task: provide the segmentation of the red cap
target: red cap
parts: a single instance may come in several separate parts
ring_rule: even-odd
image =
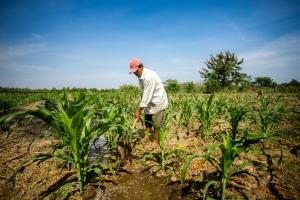
[[[139,65],[143,64],[142,63],[139,59],[135,58],[133,58],[130,62],[130,73],[133,73],[137,71]]]

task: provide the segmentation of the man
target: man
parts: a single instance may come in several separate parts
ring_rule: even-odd
[[[157,74],[153,71],[144,67],[142,63],[139,59],[135,58],[130,61],[130,73],[134,73],[138,77],[141,93],[141,101],[138,109],[135,113],[135,118],[139,119],[144,110],[145,118],[146,131],[144,139],[145,141],[149,141],[149,134],[153,126],[154,130],[154,142],[158,144],[159,138],[158,129],[162,127],[164,122],[165,109],[168,107],[168,101],[166,93],[162,82]]]

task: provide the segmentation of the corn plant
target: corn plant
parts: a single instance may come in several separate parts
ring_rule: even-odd
[[[132,149],[137,139],[135,132],[131,125],[133,124],[130,120],[125,108],[118,106],[116,106],[118,107],[110,108],[106,114],[106,120],[109,120],[108,130],[105,134],[106,137],[108,141],[108,146],[111,150],[116,149],[119,153],[123,161],[126,157],[130,156]]]
[[[239,134],[238,126],[240,122],[244,117],[247,112],[247,108],[245,106],[237,105],[233,105],[229,107],[228,111],[230,115],[231,133],[230,135],[227,131],[223,136],[222,134],[223,142],[218,144],[214,144],[210,146],[205,154],[201,155],[197,155],[193,154],[188,157],[185,164],[182,169],[181,174],[181,182],[183,183],[185,179],[186,172],[192,160],[198,157],[201,157],[210,162],[217,170],[220,174],[221,180],[218,181],[214,180],[208,181],[204,189],[203,194],[203,199],[206,199],[206,194],[210,186],[218,184],[220,181],[221,185],[221,200],[225,199],[225,195],[227,183],[231,177],[238,175],[242,173],[246,174],[251,175],[248,171],[244,169],[247,166],[252,165],[252,162],[246,162],[239,164],[236,166],[233,164],[235,160],[240,154],[244,152],[248,152],[253,144],[256,144],[262,140],[268,138],[270,135],[255,134],[251,134],[247,131],[246,134],[240,136],[240,139],[237,139],[237,134]],[[272,161],[270,161],[270,156],[262,149],[263,154],[267,156],[268,160],[268,169],[271,174],[272,166]],[[218,148],[221,153],[221,157],[216,157],[212,155]]]
[[[166,113],[164,123],[162,127],[160,128],[157,127],[157,129],[159,134],[158,141],[159,139],[158,144],[160,149],[158,153],[152,153],[154,152],[147,153],[144,155],[143,160],[149,159],[153,157],[155,158],[155,162],[156,160],[159,164],[159,170],[157,171],[161,170],[165,171],[167,166],[169,170],[170,167],[168,162],[167,164],[167,159],[168,159],[173,156],[177,156],[174,154],[176,153],[175,151],[171,152],[167,152],[168,136],[170,129],[171,124],[174,117],[175,117],[176,113],[173,110]],[[179,154],[179,150],[178,150],[177,154],[178,155]],[[150,166],[150,168],[156,165],[156,164],[152,166]],[[154,126],[156,125],[154,124],[153,124]]]
[[[284,105],[280,102],[282,101],[280,98],[274,99],[269,96],[268,96],[260,99],[260,107],[258,111],[260,119],[261,125],[261,129],[262,133],[267,134],[269,134],[271,131],[275,122],[280,120],[285,112]]]
[[[180,125],[182,125],[187,128],[188,128],[190,121],[192,117],[193,106],[192,102],[188,100],[184,100],[181,105],[181,109],[180,120],[179,118],[180,122]]]
[[[233,104],[228,107],[229,119],[232,130],[231,129],[232,139],[235,140],[236,138],[237,133],[238,135],[238,126],[240,122],[244,119],[246,114],[249,110],[248,106],[247,105],[243,105]]]
[[[162,170],[165,170],[166,160],[166,148],[168,143],[167,141],[167,137],[169,133],[172,120],[174,118],[175,114],[176,113],[170,112],[168,113],[166,113],[165,120],[163,127],[162,127],[158,129],[159,135],[159,144],[160,150],[159,157],[160,165]]]
[[[1,97],[0,100],[0,112],[7,113],[8,110],[16,106],[17,104],[16,100],[14,99],[16,98],[11,97],[5,98]]]
[[[97,106],[96,110],[97,122],[101,127],[106,127],[107,131],[104,133],[107,143],[106,145],[107,149],[107,153],[121,155],[121,159],[130,158],[132,149],[135,144],[137,140],[137,135],[135,131],[132,126],[132,115],[136,109],[132,103],[128,105],[128,101],[133,101],[132,97],[126,93],[122,92],[118,92],[111,95],[105,95],[101,96],[101,98],[96,100],[95,104],[99,105],[99,99],[102,106]]]
[[[197,118],[201,124],[200,127],[200,131],[202,132],[202,136],[204,139],[208,139],[209,135],[210,132],[214,124],[214,122],[218,114],[217,106],[215,102],[214,101],[214,94],[211,94],[208,99],[205,101],[198,102],[196,106],[197,114]]]
[[[186,152],[184,146],[181,144],[177,144],[175,149],[174,150],[171,155],[174,161],[173,160],[173,165],[172,167],[175,173],[175,169],[179,166],[182,161],[184,161],[186,154]]]
[[[91,146],[89,145],[92,140],[102,134],[103,134],[103,130],[100,128],[95,128],[92,126],[93,110],[93,106],[90,102],[90,100],[85,94],[81,94],[72,100],[69,99],[67,93],[65,93],[62,102],[57,102],[46,99],[45,107],[41,107],[37,110],[33,111],[19,111],[4,117],[0,119],[0,124],[4,121],[10,120],[18,115],[32,115],[43,120],[47,124],[57,132],[63,146],[63,151],[55,154],[49,153],[44,153],[39,156],[35,156],[33,160],[47,159],[45,158],[57,157],[62,159],[76,168],[78,181],[78,186],[81,193],[83,192],[83,187],[87,180],[87,172],[92,171],[94,166],[88,162],[88,158]]]
[[[226,114],[226,108],[228,107],[227,104],[228,106],[228,101],[226,97],[225,96],[221,96],[217,98],[215,102],[216,106],[217,104],[216,109],[219,117],[220,117]]]
[[[223,143],[218,144],[214,144],[210,146],[205,154],[201,155],[193,155],[189,156],[184,165],[181,171],[181,182],[183,183],[185,179],[185,175],[189,165],[192,160],[198,157],[202,157],[212,164],[217,170],[220,174],[221,180],[212,180],[208,181],[203,192],[203,199],[206,199],[206,194],[210,186],[213,185],[221,184],[221,199],[224,200],[226,191],[227,184],[231,177],[236,176],[240,174],[245,174],[255,176],[243,168],[253,165],[253,163],[249,161],[236,165],[233,164],[235,160],[241,153],[248,152],[253,144],[259,143],[263,139],[265,139],[269,136],[258,134],[250,134],[244,137],[239,140],[234,140],[229,136],[231,135],[227,133],[223,135]],[[270,161],[270,156],[264,152],[262,148],[263,155],[266,155],[268,159],[268,169],[270,173],[273,173],[269,170],[272,170],[272,161]],[[214,157],[212,153],[219,149],[221,153],[221,158]]]

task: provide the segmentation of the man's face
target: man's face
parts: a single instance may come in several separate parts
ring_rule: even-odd
[[[143,71],[141,66],[139,66],[136,72],[133,73],[139,78],[142,76],[142,71]]]

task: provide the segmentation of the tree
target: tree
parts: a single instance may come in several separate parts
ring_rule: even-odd
[[[300,82],[295,79],[292,79],[288,84],[288,85],[296,87],[299,87],[300,86]]]
[[[169,79],[164,82],[164,83],[166,87],[166,90],[169,92],[175,92],[175,93],[179,91],[180,90],[180,86],[178,81],[174,79]]]
[[[238,86],[249,80],[250,78],[247,74],[243,73],[240,72],[241,68],[240,66],[243,62],[243,58],[239,60],[235,54],[228,51],[224,52],[226,53],[221,52],[221,53],[216,54],[216,56],[211,56],[210,60],[206,61],[205,64],[207,68],[208,69],[204,68],[199,72],[202,78],[204,78],[205,84],[207,88],[207,90],[211,90],[216,91],[222,88],[234,85]]]
[[[273,82],[272,78],[268,77],[256,77],[255,80],[255,84],[259,85],[257,86],[267,87],[271,87],[273,86],[275,82]]]

